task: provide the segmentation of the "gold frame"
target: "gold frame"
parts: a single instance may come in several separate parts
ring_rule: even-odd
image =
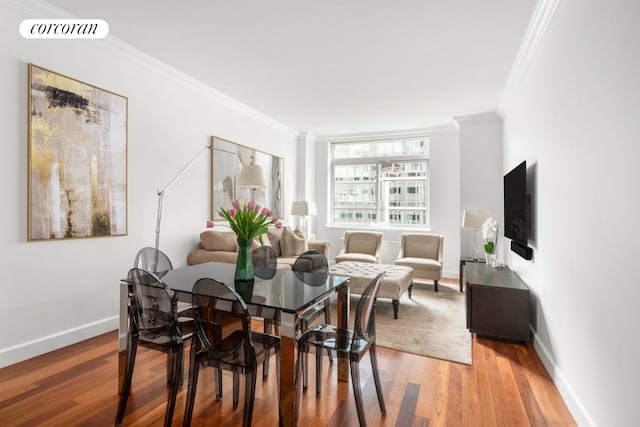
[[[246,201],[252,199],[262,206],[273,210],[278,219],[284,217],[283,183],[284,171],[284,159],[275,155],[251,148],[217,136],[211,136],[211,218],[215,221],[225,221],[218,213],[219,207],[230,208],[231,200],[237,199]],[[252,161],[263,167],[266,175],[267,188],[253,191],[245,188],[239,188],[236,183],[242,165]]]
[[[128,227],[128,122],[128,98],[121,95],[32,64],[28,65],[28,241],[54,240],[127,235]]]

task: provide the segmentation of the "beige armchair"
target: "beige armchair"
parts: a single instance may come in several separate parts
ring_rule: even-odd
[[[399,253],[395,265],[407,266],[413,268],[413,277],[419,279],[433,280],[435,293],[438,291],[438,282],[442,276],[442,272],[443,244],[444,236],[435,234],[415,234],[407,233],[401,235],[401,244]]]
[[[382,232],[355,231],[345,232],[343,247],[341,251],[335,258],[336,263],[347,261],[354,261],[372,263],[380,263],[380,253],[382,238]]]

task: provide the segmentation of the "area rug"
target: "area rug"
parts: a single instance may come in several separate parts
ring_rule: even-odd
[[[471,365],[472,359],[471,333],[466,329],[465,294],[460,292],[457,284],[439,284],[439,291],[435,294],[432,284],[423,284],[417,283],[413,287],[411,300],[407,293],[401,298],[398,319],[394,319],[391,299],[379,299],[376,306],[376,341],[378,346],[385,347],[400,351]],[[352,294],[350,320],[355,319],[355,309],[359,296]]]

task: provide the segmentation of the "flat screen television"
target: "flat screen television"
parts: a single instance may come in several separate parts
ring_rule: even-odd
[[[517,244],[526,248],[528,240],[527,195],[526,162],[525,160],[504,176],[504,235]]]

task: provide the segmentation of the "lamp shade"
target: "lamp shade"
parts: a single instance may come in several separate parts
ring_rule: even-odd
[[[254,188],[263,188],[267,187],[262,168],[261,166],[252,164],[245,164],[242,168],[239,175],[237,184],[241,187]]]
[[[464,210],[463,214],[462,227],[467,228],[480,229],[485,221],[491,216],[490,211],[484,210],[473,209],[471,210]]]
[[[317,215],[317,211],[316,207],[315,202],[311,201],[293,201],[292,204],[291,213],[292,215],[307,216],[313,216]]]

